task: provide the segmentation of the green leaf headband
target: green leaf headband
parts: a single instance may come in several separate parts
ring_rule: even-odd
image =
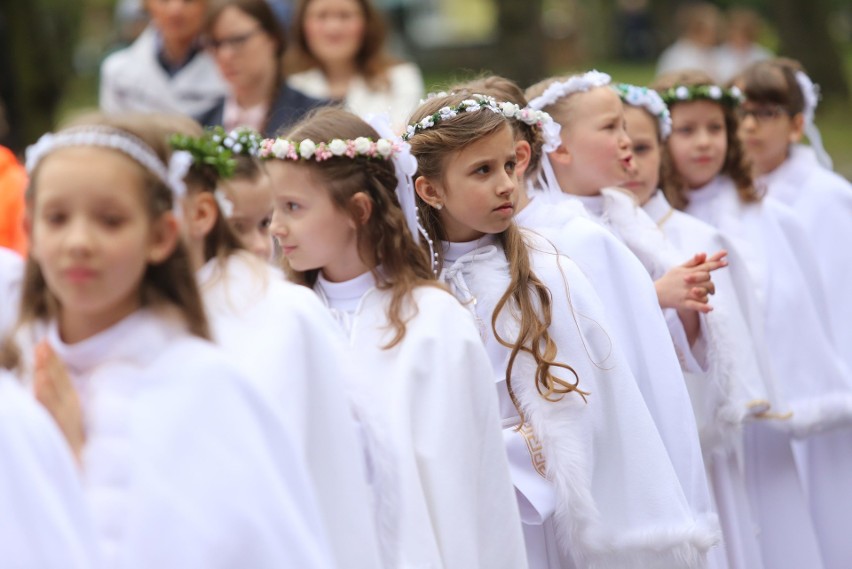
[[[236,166],[236,156],[256,156],[262,140],[259,134],[248,128],[242,127],[227,133],[220,125],[206,130],[202,136],[198,137],[176,134],[171,137],[169,142],[174,149],[188,151],[196,164],[213,166],[220,178],[225,179],[233,177]]]
[[[719,103],[731,108],[735,108],[744,101],[744,97],[739,88],[724,89],[716,85],[706,85],[692,86],[678,85],[670,88],[660,93],[664,102],[670,107],[674,104],[681,102],[688,102],[698,100],[707,100]]]

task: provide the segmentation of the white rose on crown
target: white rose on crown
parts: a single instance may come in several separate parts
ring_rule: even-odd
[[[376,141],[376,151],[384,158],[389,157],[393,151],[393,144],[388,140],[383,138]]]
[[[371,146],[371,142],[368,138],[364,137],[359,137],[354,140],[354,148],[357,154],[366,155],[370,150]]]
[[[313,157],[316,151],[316,144],[310,139],[304,139],[299,145],[299,155],[304,159],[309,159]]]
[[[277,158],[282,159],[286,158],[290,150],[291,144],[286,140],[278,138],[272,145],[270,149],[273,155]]]
[[[342,156],[346,152],[347,148],[346,142],[340,139],[333,139],[328,146],[329,151],[335,156]]]

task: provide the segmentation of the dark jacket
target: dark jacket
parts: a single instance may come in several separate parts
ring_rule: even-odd
[[[274,137],[278,132],[291,126],[297,122],[312,109],[330,104],[331,101],[315,99],[289,87],[286,83],[282,83],[270,107],[262,133],[264,137]],[[198,121],[206,127],[222,125],[225,100],[224,96],[210,109],[198,117]]]

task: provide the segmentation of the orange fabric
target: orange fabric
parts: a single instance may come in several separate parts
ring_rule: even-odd
[[[24,196],[28,181],[25,169],[17,160],[14,154],[5,147],[0,146],[0,246],[14,250],[25,257],[28,247],[28,240],[24,228],[25,201]]]

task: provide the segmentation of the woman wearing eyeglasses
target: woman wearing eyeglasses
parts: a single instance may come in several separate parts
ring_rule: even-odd
[[[282,68],[282,58],[285,47],[284,32],[266,0],[220,0],[211,7],[204,28],[204,43],[229,87],[229,92],[198,118],[206,126],[221,125],[227,130],[240,126],[250,127],[268,137],[296,122],[311,109],[323,105],[326,101],[310,97],[288,86],[284,79]]]
[[[133,111],[173,113],[196,116],[210,108],[226,91],[226,85],[220,75],[212,58],[200,47],[199,36],[208,4],[207,0],[144,0],[144,5],[150,16],[152,22],[132,45],[111,55],[104,60],[101,69],[99,103],[103,112],[114,113]]]
[[[388,113],[395,128],[401,130],[410,114],[418,105],[423,93],[423,80],[416,65],[395,60],[384,52],[385,28],[381,15],[369,0],[300,0],[296,8],[293,23],[293,42],[286,55],[286,66],[289,85],[311,96],[343,102],[348,109],[361,116]]]

